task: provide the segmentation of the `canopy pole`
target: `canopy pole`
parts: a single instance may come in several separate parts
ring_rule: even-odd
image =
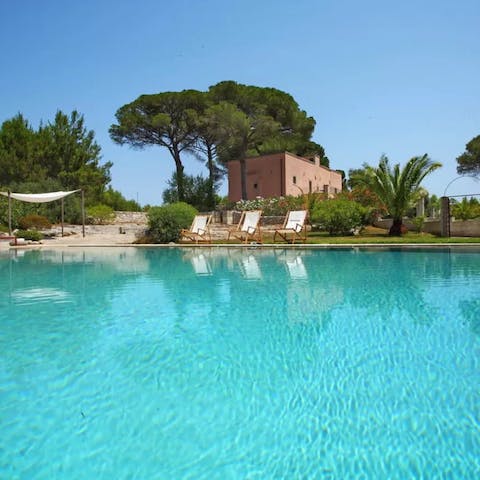
[[[9,232],[9,236],[13,235],[12,234],[12,219],[11,200],[11,193],[9,189],[8,191],[8,220]]]
[[[64,199],[62,196],[61,203],[61,235],[63,238],[64,234]]]
[[[85,237],[85,202],[84,195],[84,191],[82,188],[81,193],[82,212],[82,236]]]

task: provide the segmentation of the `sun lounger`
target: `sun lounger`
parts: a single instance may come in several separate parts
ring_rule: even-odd
[[[298,211],[290,211],[286,217],[283,225],[281,229],[275,230],[273,238],[274,244],[278,235],[282,241],[294,244],[298,240],[306,242],[307,234],[306,226],[307,210],[300,210]]]
[[[0,241],[14,241],[17,239],[15,238],[17,237],[8,235],[0,234]]]
[[[182,229],[180,233],[180,240],[187,239],[196,243],[203,242],[211,243],[211,238],[209,226],[213,215],[196,215],[191,225],[190,229]]]
[[[0,241],[9,241],[10,246],[26,245],[29,243],[23,238],[14,236],[6,235],[1,235],[0,233]]]
[[[249,240],[255,240],[262,244],[262,237],[261,230],[259,225],[262,212],[261,210],[256,210],[252,211],[243,211],[240,220],[237,226],[233,229],[229,229],[227,240],[232,236],[240,240],[245,243],[248,243]]]

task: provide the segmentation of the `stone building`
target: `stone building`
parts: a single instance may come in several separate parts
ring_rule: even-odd
[[[321,165],[319,157],[305,158],[286,152],[246,158],[246,169],[247,199],[253,199],[259,196],[263,198],[290,195],[296,196],[313,192],[324,192],[331,196],[342,191],[342,177],[340,173]],[[228,193],[229,200],[234,202],[241,199],[241,187],[240,162],[237,160],[228,162]]]

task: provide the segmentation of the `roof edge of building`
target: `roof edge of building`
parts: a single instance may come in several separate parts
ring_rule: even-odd
[[[296,158],[303,161],[307,162],[311,164],[312,163],[310,159],[301,156],[285,150],[285,151],[276,152],[259,155],[248,157],[245,159],[248,160],[261,159],[261,158],[269,156],[277,155],[281,155],[285,156],[288,155]],[[330,172],[339,173],[338,171],[325,166],[320,164],[316,165],[321,168]],[[232,162],[238,162],[241,160],[235,159],[237,160],[232,160]]]

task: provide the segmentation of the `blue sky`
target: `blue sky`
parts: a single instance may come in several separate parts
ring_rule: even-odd
[[[128,198],[138,199],[142,204],[160,204],[162,193],[175,165],[166,150],[154,146],[141,151],[114,145],[107,134],[117,109],[142,94],[191,88],[203,90],[222,80],[234,80],[241,83],[274,87],[288,92],[317,123],[313,139],[324,146],[332,167],[347,171],[366,162],[374,165],[384,153],[395,163],[403,163],[413,156],[426,153],[444,165],[423,183],[431,193],[442,195],[449,182],[456,178],[456,157],[465,150],[465,144],[480,132],[480,4],[479,0],[437,1],[273,0],[198,0],[156,1],[88,0],[73,2],[55,0],[11,2],[0,0],[0,43],[2,47],[2,73],[0,77],[0,123],[20,112],[37,128],[40,121],[52,120],[58,108],[69,114],[75,108],[84,115],[87,127],[94,130],[105,161],[113,161],[112,185]],[[480,182],[463,178],[452,182],[447,194],[480,193]],[[197,159],[185,158],[186,173],[206,173]]]

